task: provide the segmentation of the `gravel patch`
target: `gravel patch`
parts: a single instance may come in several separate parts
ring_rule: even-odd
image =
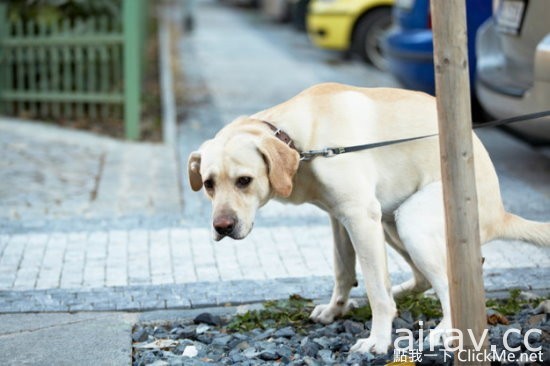
[[[132,336],[134,344],[133,366],[148,365],[247,365],[385,365],[404,356],[413,357],[415,362],[407,364],[428,365],[453,365],[453,355],[441,347],[421,352],[399,352],[391,347],[387,355],[362,354],[348,352],[358,338],[367,338],[370,333],[371,321],[359,321],[353,318],[336,320],[333,324],[324,325],[301,321],[293,325],[282,326],[274,321],[272,327],[265,321],[263,326],[244,331],[233,331],[230,324],[237,316],[250,318],[252,313],[222,317],[204,312],[193,319],[161,324],[136,324]],[[493,361],[491,365],[550,365],[550,301],[540,306],[526,304],[514,315],[505,316],[492,309],[488,310],[489,342],[500,355],[504,349],[504,334],[511,329],[507,338],[510,347],[519,347],[518,351],[506,353],[519,360],[520,354],[532,355],[536,362],[517,362]],[[426,335],[438,322],[438,318],[429,318],[424,315],[415,316],[407,311],[402,311],[394,321],[394,340],[403,334],[395,335],[395,329],[408,328],[414,336],[413,350],[419,350],[419,335]],[[529,351],[526,347],[541,348],[540,352]],[[400,346],[406,346],[407,341],[401,340]],[[528,332],[534,328],[541,332]],[[524,344],[527,337],[529,344]]]

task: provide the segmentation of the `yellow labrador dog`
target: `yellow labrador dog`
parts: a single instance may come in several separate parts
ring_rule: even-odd
[[[189,157],[188,165],[191,188],[198,192],[203,186],[213,205],[213,234],[216,241],[226,236],[241,240],[251,231],[256,211],[273,198],[296,204],[310,202],[330,214],[334,239],[334,267],[335,283],[330,303],[316,307],[310,316],[313,320],[327,324],[345,313],[350,307],[349,292],[356,282],[355,259],[359,261],[373,315],[371,334],[368,338],[358,340],[351,351],[385,353],[391,342],[392,321],[397,312],[394,297],[413,291],[423,291],[432,286],[441,301],[444,315],[438,328],[443,330],[451,328],[451,319],[447,272],[444,221],[438,139],[433,137],[330,157],[318,157],[309,161],[300,161],[300,152],[325,148],[347,146],[427,135],[437,133],[436,99],[423,93],[385,88],[366,89],[336,84],[321,84],[308,89],[286,102],[248,117],[241,117],[225,127],[212,139],[207,141]],[[532,222],[506,212],[501,201],[498,179],[490,158],[478,138],[474,135],[474,148],[480,218],[480,234],[482,243],[495,239],[519,239],[542,245],[550,245],[550,223]],[[385,241],[395,248],[413,268],[414,278],[392,288],[388,276]]]

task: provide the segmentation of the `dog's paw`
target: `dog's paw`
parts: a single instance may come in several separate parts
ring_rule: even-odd
[[[342,315],[339,311],[329,304],[323,304],[321,305],[317,305],[314,309],[310,315],[310,319],[316,322],[324,324],[328,324],[333,322],[335,318]]]
[[[354,346],[350,350],[350,352],[363,353],[386,354],[391,343],[391,339],[384,339],[372,335],[365,339],[358,339]]]
[[[331,303],[327,304],[317,305],[312,312],[310,316],[310,320],[324,324],[332,323],[335,319],[344,315],[349,311],[357,307],[356,302],[352,300],[348,300],[344,305],[333,304]]]

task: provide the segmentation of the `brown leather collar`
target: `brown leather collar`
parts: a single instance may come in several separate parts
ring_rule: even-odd
[[[299,152],[294,143],[294,142],[290,136],[285,132],[275,126],[269,122],[265,121],[261,121],[264,123],[269,126],[272,131],[274,132],[274,136],[276,137],[287,145],[291,148]]]

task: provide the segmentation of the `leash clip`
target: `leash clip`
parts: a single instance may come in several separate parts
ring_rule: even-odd
[[[332,157],[336,155],[336,153],[333,148],[325,148],[321,151],[323,151],[323,157]]]
[[[311,150],[305,151],[300,153],[300,161],[309,161],[318,156],[327,157],[332,157],[338,154],[334,151],[334,148],[325,148],[323,149],[315,150]]]

